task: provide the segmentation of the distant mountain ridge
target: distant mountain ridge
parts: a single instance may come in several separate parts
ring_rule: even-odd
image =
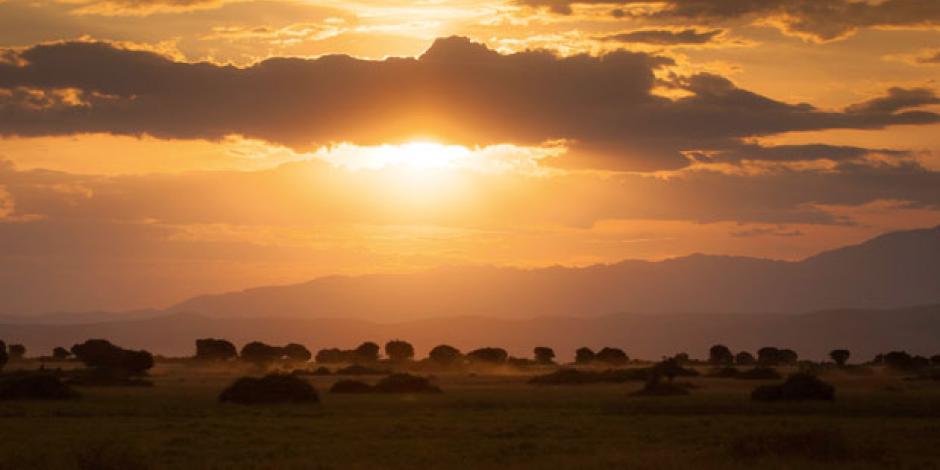
[[[657,262],[631,261],[580,268],[553,267],[529,270],[491,267],[445,268],[414,274],[380,274],[351,277],[333,276],[295,285],[254,288],[239,292],[195,297],[169,308],[168,312],[190,312],[225,318],[266,316],[359,319],[378,321],[409,320],[434,317],[477,316],[512,319],[554,316],[581,318],[624,312],[651,314],[674,313],[792,313],[845,308],[872,309],[894,308],[940,302],[940,226],[934,228],[888,233],[861,244],[832,250],[795,262],[742,257],[695,255]]]

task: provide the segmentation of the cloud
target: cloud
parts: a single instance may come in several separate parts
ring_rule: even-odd
[[[121,16],[138,16],[159,13],[179,13],[220,8],[227,0],[76,0],[72,2],[79,6],[73,10],[73,14],[84,15]]]
[[[794,131],[834,129],[875,129],[898,124],[927,124],[940,122],[940,115],[911,108],[935,102],[936,96],[929,89],[892,89],[888,96],[850,107],[844,112],[824,111],[804,103],[784,103],[738,87],[724,76],[705,74],[658,79],[674,63],[668,58],[623,50],[599,56],[560,57],[542,50],[503,55],[459,36],[437,40],[421,57],[363,60],[337,55],[311,59],[273,58],[245,68],[210,64],[177,62],[153,52],[120,49],[106,43],[71,42],[39,45],[16,51],[14,59],[0,64],[0,131],[1,135],[40,136],[99,132],[126,135],[149,135],[162,138],[218,140],[234,134],[304,150],[343,141],[368,146],[428,137],[469,146],[509,143],[532,146],[555,140],[567,140],[570,154],[559,161],[567,166],[645,171],[681,168],[690,164],[683,152],[733,148],[750,138]],[[659,85],[683,90],[688,96],[674,100],[653,93]]]
[[[933,0],[885,0],[876,2],[861,0],[663,0],[659,9],[649,9],[649,2],[642,0],[516,0],[519,4],[546,8],[554,13],[570,15],[574,12],[572,5],[606,5],[614,8],[615,16],[627,18],[644,17],[702,22],[745,21],[776,25],[784,32],[823,41],[843,38],[863,28],[882,27],[923,28],[940,26],[940,3]]]
[[[624,43],[636,43],[666,46],[673,45],[699,45],[711,42],[721,35],[724,31],[720,29],[701,31],[694,29],[672,30],[648,30],[631,31],[601,37],[602,40]]]

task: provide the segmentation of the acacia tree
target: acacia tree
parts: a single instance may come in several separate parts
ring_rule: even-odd
[[[734,362],[738,365],[752,365],[756,363],[755,357],[749,352],[745,351],[741,351],[735,355]]]
[[[311,352],[303,345],[295,343],[290,343],[283,348],[283,355],[289,360],[299,362],[308,362],[312,357]]]
[[[380,349],[379,345],[373,342],[364,342],[353,351],[353,355],[356,361],[365,362],[374,362],[378,361]]]
[[[94,369],[105,370],[112,373],[121,373],[131,375],[142,375],[155,364],[152,354],[143,350],[135,351],[122,348],[102,339],[90,339],[83,343],[74,345],[71,349],[72,354],[87,366]]]
[[[535,361],[541,364],[550,364],[554,362],[555,354],[552,348],[543,346],[539,346],[534,348],[533,353],[534,353]]]
[[[414,347],[409,343],[405,341],[396,339],[388,342],[385,345],[385,353],[392,361],[401,362],[413,360],[415,354]]]
[[[843,367],[846,363],[850,356],[850,351],[846,349],[835,349],[830,352],[829,356],[838,366]]]
[[[481,348],[472,351],[467,354],[467,358],[472,362],[488,363],[493,364],[500,364],[506,362],[508,355],[507,351],[501,348],[489,347]]]
[[[271,346],[261,342],[255,341],[247,344],[242,348],[240,355],[242,360],[261,366],[267,365],[284,357],[284,350],[280,347]]]
[[[54,347],[52,354],[53,359],[60,361],[68,359],[71,354],[68,350],[63,347]]]
[[[727,346],[720,344],[715,344],[709,350],[709,363],[716,365],[731,365],[734,361],[734,356],[731,351]]]
[[[595,355],[594,360],[612,365],[622,365],[629,362],[629,358],[625,352],[618,348],[606,347],[602,349]]]
[[[5,366],[9,359],[6,344],[2,341],[0,341],[0,371]]]
[[[433,348],[429,353],[429,360],[443,366],[449,366],[455,364],[462,356],[461,352],[457,349],[448,345],[440,345]]]
[[[594,361],[596,355],[590,348],[586,347],[582,347],[576,350],[575,361],[576,364],[584,365],[589,364]]]
[[[195,358],[202,360],[217,360],[221,361],[230,360],[236,358],[238,354],[236,347],[230,342],[223,339],[205,338],[196,340],[196,353]]]

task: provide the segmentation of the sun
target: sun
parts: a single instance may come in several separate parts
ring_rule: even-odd
[[[473,152],[465,146],[443,144],[430,140],[414,140],[399,144],[387,144],[366,147],[344,144],[332,147],[322,157],[334,164],[352,170],[397,170],[413,172],[436,172],[457,169],[467,164],[472,158]]]

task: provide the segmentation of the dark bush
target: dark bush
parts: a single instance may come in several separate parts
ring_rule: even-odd
[[[625,352],[619,348],[605,347],[598,352],[594,357],[594,361],[610,365],[624,365],[629,362],[629,358]]]
[[[763,347],[758,352],[757,362],[762,365],[768,366],[785,365],[791,365],[796,363],[798,359],[798,356],[796,352],[790,349],[780,349],[773,347]]]
[[[5,366],[9,359],[9,356],[7,350],[6,344],[2,341],[0,341],[0,371]]]
[[[734,356],[731,351],[726,345],[716,344],[709,349],[709,363],[716,365],[728,365],[732,364],[734,360]]]
[[[735,357],[735,364],[740,365],[752,365],[756,363],[755,357],[750,353],[746,351],[740,351]]]
[[[589,364],[594,361],[596,355],[591,349],[586,347],[583,347],[576,350],[575,363],[581,365],[585,365]]]
[[[386,375],[390,373],[390,370],[371,368],[361,365],[356,364],[336,370],[335,375]]]
[[[219,397],[219,401],[241,404],[306,403],[315,403],[319,402],[318,394],[312,385],[300,378],[285,374],[270,374],[260,378],[246,377],[240,378],[222,392]]]
[[[398,362],[410,361],[414,358],[415,352],[414,347],[408,342],[400,340],[393,340],[386,343],[385,348],[385,353],[388,358],[393,361]]]
[[[931,364],[936,366],[940,365],[940,354],[936,355],[934,355],[930,357],[930,360]]]
[[[321,366],[312,371],[312,375],[319,376],[327,376],[332,374],[332,373],[329,368]]]
[[[761,386],[754,389],[751,395],[753,400],[764,401],[798,401],[817,400],[830,401],[834,400],[835,390],[833,386],[812,375],[803,373],[791,374],[783,384]]]
[[[136,351],[120,348],[103,339],[92,339],[80,344],[75,345],[70,349],[76,358],[91,368],[106,369],[116,373],[120,372],[129,375],[141,375],[154,366],[153,356],[147,351]]]
[[[466,357],[472,362],[477,363],[500,364],[506,362],[509,354],[502,348],[487,347],[474,350],[466,354]]]
[[[201,360],[218,361],[230,360],[236,358],[238,353],[236,347],[230,342],[223,339],[205,338],[196,340],[196,350],[195,359]]]
[[[427,378],[404,373],[397,373],[384,378],[377,383],[372,389],[378,393],[441,393],[441,389],[431,384]]]
[[[769,367],[756,367],[745,371],[740,371],[736,378],[744,380],[775,380],[781,378],[780,374],[774,369]]]
[[[716,378],[737,378],[741,372],[737,368],[733,367],[721,367],[719,368],[715,368],[711,370],[707,373],[707,377]]]
[[[12,374],[0,377],[0,400],[66,400],[79,398],[80,394],[72,389],[53,374],[29,372]]]
[[[654,376],[646,382],[643,388],[630,394],[633,396],[676,396],[687,395],[690,393],[687,385],[679,384],[671,382],[664,382]]]
[[[306,347],[300,344],[294,343],[290,343],[284,347],[282,352],[285,358],[291,361],[300,362],[308,362],[312,357],[312,355]]]
[[[647,380],[649,376],[649,369],[614,369],[603,371],[589,371],[567,368],[563,368],[548,374],[533,377],[529,381],[530,384],[541,385],[574,385],[594,383],[618,383]]]
[[[373,393],[374,389],[371,385],[355,380],[341,380],[333,384],[334,385],[329,389],[330,393],[339,393],[356,394]]]
[[[316,363],[327,364],[338,364],[352,361],[352,351],[346,351],[335,348],[323,349],[317,352],[315,359]]]
[[[675,377],[679,376],[686,377],[694,377],[700,375],[696,370],[688,368],[683,368],[676,359],[671,358],[660,362],[653,366],[650,370],[651,377],[652,376],[664,377],[671,381]]]
[[[542,364],[550,364],[554,363],[555,353],[552,348],[543,346],[539,346],[534,348],[533,352],[534,356],[536,362]]]

